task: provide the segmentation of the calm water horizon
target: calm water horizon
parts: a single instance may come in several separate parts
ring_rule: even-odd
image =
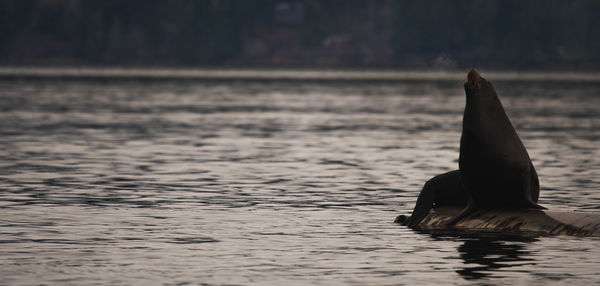
[[[170,70],[136,71],[116,69],[0,69],[0,264],[0,284],[13,285],[199,285],[481,285],[594,285],[600,283],[600,238],[554,236],[428,233],[415,231],[392,223],[397,214],[409,214],[424,182],[436,174],[456,169],[464,103],[463,75],[455,72],[394,72],[226,71],[187,71],[177,74]],[[599,212],[600,204],[600,78],[596,74],[499,72],[486,74],[481,74],[494,84],[512,122],[528,150],[541,180],[540,204],[557,211]]]

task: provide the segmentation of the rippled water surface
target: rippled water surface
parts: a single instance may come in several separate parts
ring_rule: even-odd
[[[395,216],[409,213],[424,181],[437,174],[456,168],[465,95],[460,80],[406,80],[392,81],[320,80],[164,79],[141,80],[106,77],[102,79],[2,79],[0,87],[0,283],[12,285],[45,284],[90,284],[323,285],[378,285],[487,284],[535,285],[558,284],[591,285],[600,283],[600,242],[597,238],[460,235],[419,233],[393,223]],[[596,82],[502,80],[494,84],[539,173],[542,186],[540,203],[552,210],[600,212],[600,84]]]

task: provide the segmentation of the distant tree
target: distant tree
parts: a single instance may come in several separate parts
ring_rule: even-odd
[[[490,0],[486,1],[464,0],[397,1],[393,0],[330,0],[324,1],[302,0],[109,0],[97,1],[75,0],[0,0],[0,63],[20,64],[73,62],[85,64],[154,65],[158,64],[211,65],[256,63],[253,53],[247,52],[253,41],[264,47],[259,63],[265,64],[282,62],[306,66],[322,64],[360,66],[367,65],[400,66],[429,65],[441,59],[467,66],[484,65],[512,67],[600,65],[600,1],[592,0],[565,1],[561,0]]]

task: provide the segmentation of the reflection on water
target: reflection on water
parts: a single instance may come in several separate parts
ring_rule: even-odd
[[[46,78],[22,80],[7,77],[0,81],[0,253],[0,275],[6,284],[184,284],[295,285],[370,284],[544,284],[553,283],[598,284],[600,241],[594,238],[465,236],[418,233],[392,223],[397,214],[409,212],[423,183],[432,176],[456,168],[464,98],[460,79],[406,78],[398,82],[340,81],[290,81],[223,79],[215,81],[191,77],[139,81],[134,77],[116,80],[105,75],[100,80],[87,77],[59,80]],[[539,202],[553,210],[598,211],[600,205],[599,96],[600,86],[592,79],[581,81],[511,81],[509,77],[496,84],[500,96],[539,173],[542,188]]]
[[[499,269],[520,266],[531,264],[535,265],[535,259],[527,258],[530,254],[524,244],[528,242],[539,241],[533,238],[521,237],[505,238],[479,237],[466,240],[458,248],[460,256],[464,261],[464,267],[456,272],[467,279],[478,279],[496,275]]]

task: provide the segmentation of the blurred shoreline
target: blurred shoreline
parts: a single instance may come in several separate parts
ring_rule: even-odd
[[[301,81],[448,81],[462,81],[467,70],[444,70],[410,69],[396,70],[370,69],[292,69],[222,68],[140,68],[118,67],[30,67],[0,67],[0,79],[107,79],[111,78],[149,80],[160,79],[171,80],[278,80]],[[496,81],[548,81],[600,83],[600,72],[562,71],[524,71],[482,70],[483,75]]]
[[[572,1],[549,0],[513,1],[500,0],[480,1],[401,1],[385,0],[377,1],[355,0],[332,1],[288,0],[235,1],[230,0],[165,1],[131,0],[127,1],[29,0],[25,1],[0,1],[0,66],[108,66],[191,68],[301,68],[458,70],[476,67],[482,70],[511,70],[516,68],[525,70],[600,71],[600,2],[592,0]]]

